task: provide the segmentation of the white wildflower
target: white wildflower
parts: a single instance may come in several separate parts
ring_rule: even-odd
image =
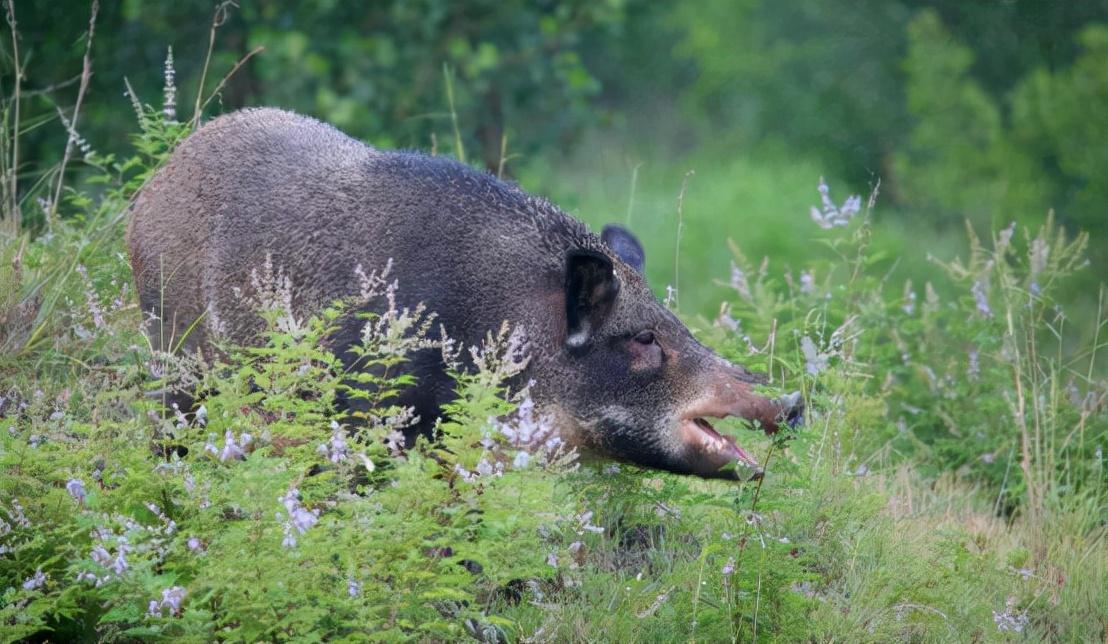
[[[730,302],[721,302],[720,311],[715,321],[715,327],[724,328],[733,333],[738,333],[741,329],[741,323],[731,315],[731,307]]]
[[[1008,247],[1014,234],[1016,227],[1016,222],[1011,222],[1009,226],[999,232],[995,249],[998,255],[1002,254]]]
[[[1029,620],[1025,611],[1016,612],[1016,599],[1013,595],[1007,598],[1004,612],[992,611],[994,621],[999,632],[1012,632],[1021,633],[1029,624]]]
[[[806,372],[810,375],[815,376],[827,368],[830,355],[819,352],[813,340],[809,336],[804,336],[801,340],[801,349],[805,360]]]
[[[299,338],[306,330],[302,322],[295,316],[293,304],[293,286],[291,280],[280,266],[274,274],[271,254],[267,253],[260,273],[256,268],[251,270],[250,281],[254,296],[246,298],[261,311],[275,315],[276,330]]]
[[[575,531],[578,535],[582,535],[586,532],[590,532],[599,534],[603,532],[604,528],[593,524],[592,519],[595,514],[591,511],[586,511],[575,516],[578,524]]]
[[[107,327],[102,308],[97,294],[87,271],[84,265],[78,264],[76,269],[80,276],[84,285],[87,307],[91,316],[94,326],[99,329],[103,329]]]
[[[748,280],[744,271],[732,260],[731,264],[730,281],[730,286],[744,299],[751,302],[753,299]]]
[[[204,451],[210,454],[221,462],[225,462],[231,460],[240,460],[245,458],[245,454],[244,447],[248,445],[252,442],[252,437],[249,433],[243,432],[237,440],[232,430],[226,430],[224,438],[224,446],[220,448],[210,439],[205,444]],[[209,436],[214,438],[214,434]]]
[[[319,445],[317,452],[323,455],[332,463],[338,463],[347,459],[348,455],[348,445],[346,439],[345,433],[336,421],[331,422],[332,435],[327,441]]]
[[[177,90],[175,82],[175,71],[172,45],[168,49],[164,65],[163,109],[163,114],[166,120],[171,123],[176,123],[176,94]]]
[[[815,291],[814,275],[809,271],[806,270],[801,272],[799,279],[800,284],[799,289],[802,294],[807,295],[812,295]]]
[[[677,289],[672,285],[666,285],[666,295],[664,299],[663,304],[668,310],[675,306],[677,299]]]

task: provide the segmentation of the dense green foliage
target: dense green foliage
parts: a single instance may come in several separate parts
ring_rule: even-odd
[[[433,135],[444,150],[455,145],[443,68],[453,77],[453,101],[469,155],[495,170],[506,155],[522,161],[592,139],[595,127],[627,133],[650,132],[653,143],[686,149],[710,141],[744,148],[786,145],[791,152],[815,158],[859,188],[881,177],[890,210],[958,223],[966,216],[1001,226],[1014,216],[1038,217],[1052,206],[1063,221],[1100,229],[1104,216],[1105,129],[1099,126],[1108,107],[1104,57],[1108,12],[1101,3],[819,2],[700,0],[678,3],[607,0],[600,2],[458,2],[422,0],[363,3],[246,2],[220,5],[216,45],[204,82],[206,96],[241,57],[265,48],[226,81],[208,113],[249,105],[278,105],[312,114],[381,146],[431,148]],[[161,92],[160,68],[170,45],[176,53],[182,113],[191,117],[211,32],[213,0],[150,3],[132,0],[102,5],[91,55],[99,72],[91,78],[83,132],[95,149],[118,152],[128,132],[122,77],[149,103]],[[72,106],[88,15],[86,2],[15,3],[29,94],[23,113],[53,121],[56,107]],[[60,152],[64,129],[33,127],[25,135],[30,158],[54,159]],[[6,58],[4,92],[10,92],[11,57]]]
[[[1103,112],[1107,106],[1104,18],[1088,7],[938,3],[760,3],[453,3],[225,4],[208,66],[209,2],[113,3],[101,6],[90,56],[95,74],[44,92],[80,72],[88,15],[67,4],[14,3],[24,79],[17,115],[9,55],[3,79],[3,214],[0,231],[0,639],[170,640],[789,641],[1104,640],[1108,635],[1108,492],[1103,451],[1108,438],[1104,292],[1085,258],[1103,262]],[[394,449],[410,412],[387,403],[389,391],[420,385],[395,371],[425,339],[434,311],[396,309],[365,319],[364,350],[377,393],[359,423],[348,425],[332,405],[348,377],[320,340],[353,303],[341,301],[309,320],[291,316],[279,257],[257,270],[252,291],[268,330],[264,347],[227,347],[219,363],[151,350],[134,297],[122,236],[129,200],[188,131],[197,102],[211,115],[244,104],[277,104],[306,111],[378,143],[426,148],[499,169],[508,153],[512,175],[593,224],[622,220],[644,238],[648,278],[702,340],[736,362],[770,374],[774,390],[804,392],[808,425],[770,439],[728,422],[722,427],[766,464],[767,477],[756,485],[700,480],[609,463],[563,449],[522,392],[503,385],[527,361],[526,340],[503,327],[480,347],[438,346],[448,364],[472,350],[478,371],[453,370],[458,394],[439,442]],[[161,393],[179,385],[206,391],[198,416],[163,411]],[[387,266],[363,278],[362,297],[391,301]],[[879,178],[882,190],[863,202],[844,188]],[[267,47],[220,85],[236,61],[258,44]],[[1054,44],[1043,58],[1028,52],[1027,41]],[[971,220],[964,234],[945,224]]]

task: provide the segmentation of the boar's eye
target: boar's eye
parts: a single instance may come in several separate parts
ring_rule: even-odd
[[[631,358],[631,372],[653,372],[662,366],[664,359],[664,352],[653,331],[645,330],[634,335],[629,343],[627,348]]]

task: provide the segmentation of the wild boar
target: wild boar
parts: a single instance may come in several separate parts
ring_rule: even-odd
[[[577,447],[646,466],[707,477],[733,477],[735,462],[758,468],[754,459],[706,419],[735,416],[758,421],[767,432],[801,417],[798,394],[773,401],[753,391],[760,378],[726,361],[696,341],[682,322],[657,300],[644,279],[642,246],[625,229],[609,226],[600,237],[549,202],[449,158],[373,149],[314,119],[275,109],[249,109],[216,118],[186,139],[140,193],[133,206],[127,241],[142,309],[162,320],[149,331],[155,347],[209,351],[214,320],[232,342],[255,343],[262,323],[255,309],[233,287],[248,288],[251,273],[270,258],[292,282],[292,308],[305,315],[358,292],[357,271],[392,265],[400,306],[427,305],[449,336],[470,346],[505,322],[524,331],[531,345],[531,361],[521,377],[533,381],[535,408],[553,418],[561,437]],[[438,351],[414,354],[409,366],[419,385],[404,393],[399,403],[413,406],[422,420],[416,431],[428,432],[454,392]],[[337,354],[348,356],[362,323],[351,316],[333,337]]]

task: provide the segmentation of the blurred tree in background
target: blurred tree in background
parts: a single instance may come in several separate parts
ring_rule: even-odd
[[[449,107],[453,104],[469,162],[496,170],[506,154],[520,163],[617,137],[681,153],[714,145],[721,153],[762,154],[812,159],[861,190],[881,179],[887,205],[943,226],[968,218],[983,224],[1040,217],[1051,207],[1072,227],[1105,229],[1108,186],[1108,2],[841,1],[692,0],[676,4],[639,0],[505,1],[383,0],[372,2],[244,0],[224,5],[227,19],[217,30],[205,93],[253,48],[265,48],[232,76],[208,109],[206,117],[248,105],[275,105],[310,113],[378,146],[423,148],[458,154]],[[79,130],[95,148],[110,152],[134,129],[123,91],[125,76],[145,103],[160,102],[163,60],[172,45],[177,67],[179,113],[191,117],[216,5],[209,0],[181,0],[171,3],[126,0],[102,5],[93,50],[95,72]],[[86,2],[15,2],[25,66],[24,111],[39,117],[23,134],[24,160],[45,165],[61,156],[65,128],[41,126],[73,105],[89,9]],[[7,99],[13,86],[11,47],[5,38],[2,90]]]
[[[290,2],[268,0],[213,4],[212,0],[183,0],[171,3],[128,0],[101,6],[93,52],[96,70],[86,114],[87,137],[94,146],[111,145],[133,129],[123,91],[126,76],[143,102],[156,104],[160,100],[163,62],[172,45],[181,89],[178,102],[185,117],[191,115],[211,30],[213,7],[220,7],[221,19],[205,90],[211,93],[221,77],[254,48],[265,48],[230,78],[210,114],[252,105],[274,105],[309,113],[384,147],[432,147],[430,133],[449,120],[444,74],[453,76],[458,121],[488,168],[498,167],[505,126],[514,126],[508,142],[514,149],[563,144],[571,131],[595,122],[596,111],[589,102],[601,85],[581,61],[584,47],[615,35],[626,17],[624,0],[556,2],[415,0]],[[88,2],[15,2],[30,90],[50,85],[58,89],[36,94],[37,110],[52,115],[54,101],[67,108],[72,102],[88,17]],[[40,158],[59,153],[58,133],[30,132],[26,143]],[[10,53],[4,69],[10,79]]]
[[[1099,227],[1105,216],[1105,182],[1094,178],[1107,176],[1104,117],[1108,104],[1108,60],[1105,56],[1108,3],[990,2],[775,2],[705,0],[678,4],[666,17],[677,40],[673,51],[692,68],[683,70],[682,114],[698,124],[703,137],[730,137],[741,147],[778,140],[793,150],[819,155],[830,169],[860,185],[882,178],[884,195],[936,219],[960,222],[966,215],[979,221],[1039,216],[1053,205],[1064,220]]]

